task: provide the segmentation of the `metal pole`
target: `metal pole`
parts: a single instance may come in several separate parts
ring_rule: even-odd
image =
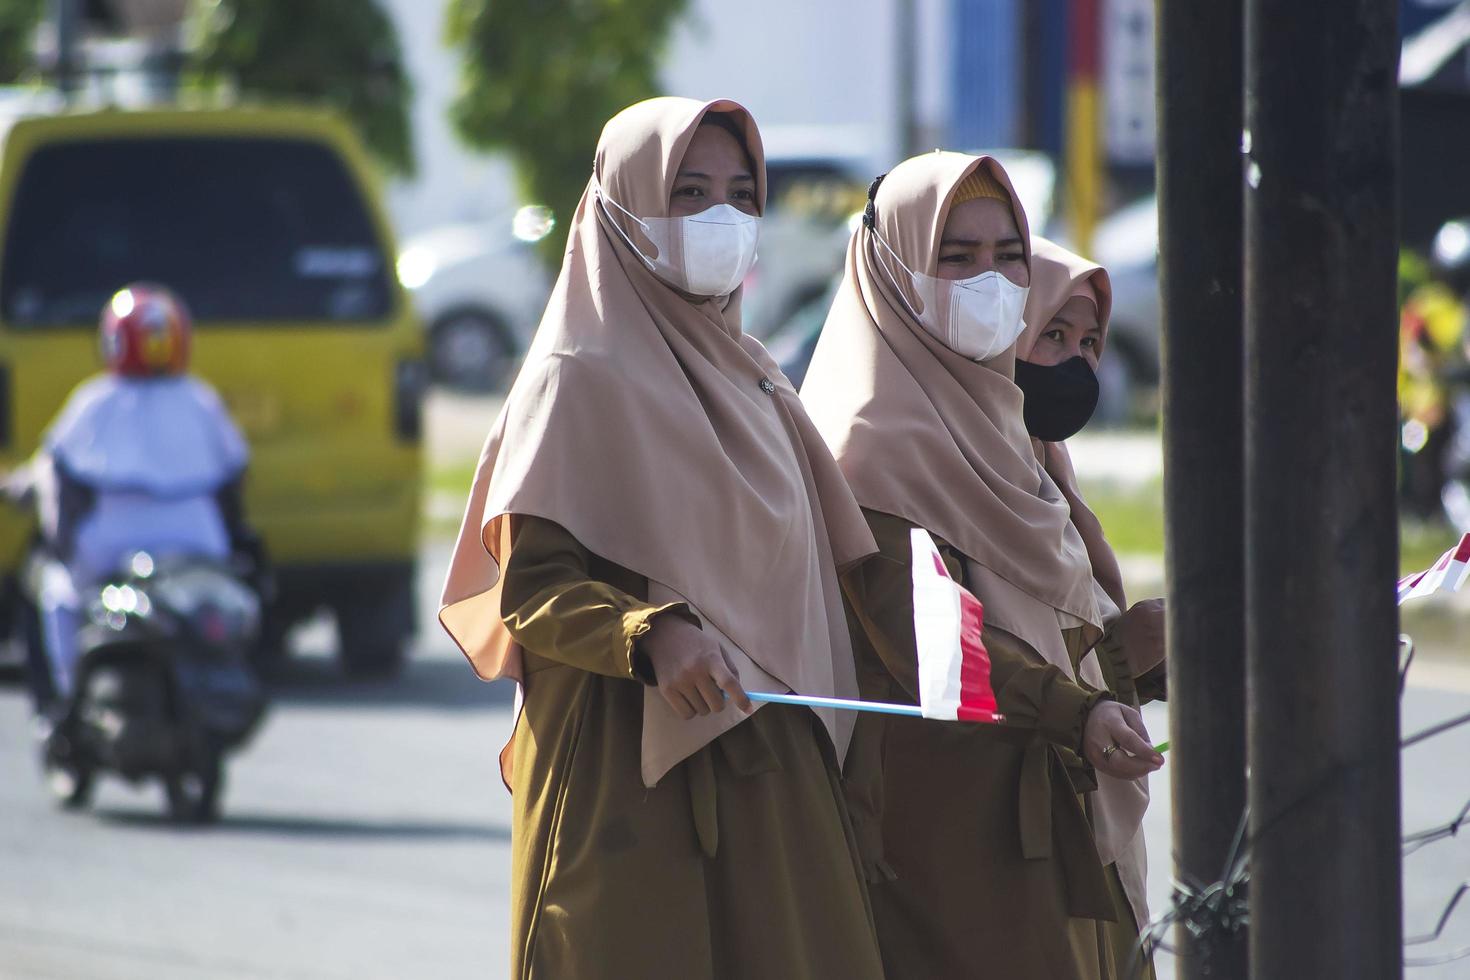
[[[1398,3],[1394,0],[1247,0],[1246,114],[1247,502],[1248,677],[1252,858],[1251,967],[1257,978],[1389,978],[1402,976],[1396,577],[1395,437]]]
[[[1245,610],[1242,250],[1242,170],[1239,148],[1242,123],[1243,8],[1239,0],[1204,3],[1159,2],[1156,35],[1160,246],[1159,261],[1162,302],[1163,419],[1171,761],[1176,878],[1211,883],[1221,877],[1245,804]],[[1179,930],[1179,977],[1245,978],[1247,959],[1244,935],[1226,936],[1191,947],[1185,930]]]
[[[894,7],[895,28],[893,36],[895,63],[895,96],[897,104],[897,127],[901,148],[900,159],[919,152],[917,114],[917,39],[918,33],[916,0],[896,0]]]
[[[79,83],[77,50],[80,25],[80,0],[53,0],[56,47],[56,84],[65,101],[70,103],[75,96]]]

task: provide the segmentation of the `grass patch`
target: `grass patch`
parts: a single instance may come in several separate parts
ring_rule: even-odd
[[[426,490],[431,494],[453,495],[462,499],[468,495],[476,471],[477,461],[471,461],[437,466],[430,468]]]
[[[1113,550],[1122,555],[1146,555],[1162,557],[1164,544],[1164,523],[1162,482],[1158,479],[1137,487],[1123,487],[1109,481],[1089,481],[1080,479],[1083,496],[1101,521]],[[1426,569],[1458,540],[1459,533],[1444,523],[1403,520],[1400,525],[1400,573]]]
[[[1081,488],[1085,498],[1100,520],[1115,551],[1121,555],[1163,557],[1164,527],[1162,481],[1157,479],[1138,486],[1123,486],[1111,481],[1091,481],[1082,479]],[[430,512],[426,517],[426,530],[432,533],[451,534],[458,530],[460,515],[474,476],[477,460],[466,460],[461,462],[434,466],[429,470],[427,487]],[[1401,521],[1401,570],[1406,573],[1427,568],[1458,539],[1458,534],[1443,522]]]

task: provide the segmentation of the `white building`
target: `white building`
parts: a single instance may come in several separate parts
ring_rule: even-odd
[[[942,118],[944,32],[938,28],[948,0],[741,0],[693,0],[673,34],[663,78],[666,93],[701,97],[731,97],[748,106],[768,134],[772,150],[793,152],[804,142],[837,140],[848,154],[870,156],[876,169],[898,156],[899,139],[897,65],[894,24],[899,9],[917,9],[921,50],[942,55],[918,63],[915,98],[921,132],[927,121]],[[468,150],[458,140],[446,115],[459,77],[457,56],[442,44],[445,0],[384,0],[398,24],[407,65],[415,86],[414,128],[419,174],[413,181],[396,181],[390,191],[390,206],[401,236],[448,222],[507,218],[516,205],[512,176],[505,162]]]

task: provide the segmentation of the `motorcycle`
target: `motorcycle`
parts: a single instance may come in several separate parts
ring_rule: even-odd
[[[156,777],[164,783],[170,817],[177,822],[202,823],[218,819],[226,753],[243,745],[258,725],[266,709],[266,692],[250,666],[250,658],[261,637],[262,599],[246,571],[232,564],[181,557],[156,560],[147,552],[135,552],[119,572],[89,592],[77,641],[78,657],[72,693],[60,707],[41,753],[48,788],[64,808],[87,806],[98,774],[113,773],[133,783]],[[54,561],[39,548],[28,562],[27,581],[45,573],[45,562]]]

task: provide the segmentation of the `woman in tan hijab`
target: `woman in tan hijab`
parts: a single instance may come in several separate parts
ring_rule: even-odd
[[[1099,521],[1082,498],[1065,441],[1089,421],[1098,399],[1097,369],[1106,347],[1111,306],[1111,285],[1106,269],[1048,240],[1033,237],[1032,278],[1024,316],[1026,327],[1016,347],[1016,380],[1024,395],[1024,418],[1037,457],[1067,500],[1073,523],[1084,543],[1096,578],[1108,597],[1102,612],[1109,629],[1095,647],[1099,666],[1109,689],[1121,702],[1135,706],[1166,696],[1163,600],[1147,599],[1128,607],[1120,567]],[[1143,891],[1144,842],[1140,833],[1127,854],[1109,868],[1115,893],[1121,896],[1118,927],[1120,940],[1137,936],[1138,926],[1147,920]],[[1124,888],[1120,874],[1137,878]]]
[[[938,152],[907,160],[876,184],[868,215],[849,246],[846,274],[806,378],[802,399],[845,472],[880,546],[880,557],[851,571],[843,581],[862,640],[856,644],[862,695],[872,699],[916,700],[907,531],[917,525],[935,536],[951,570],[984,603],[984,640],[998,669],[991,674],[1007,727],[863,716],[855,739],[846,784],[867,868],[887,975],[934,978],[993,975],[1058,980],[1115,976],[1130,953],[1110,946],[1117,904],[1098,851],[1110,837],[1089,826],[1099,773],[1127,782],[1161,766],[1136,711],[1110,700],[1095,658],[1084,657],[1102,632],[1101,594],[1063,498],[1032,452],[1012,371],[1031,259],[1025,216],[1000,164],[989,158]]]
[[[838,774],[851,734],[851,716],[750,703],[744,689],[850,697],[856,684],[837,571],[875,549],[858,507],[795,393],[761,346],[740,332],[740,283],[753,258],[756,222],[765,201],[764,161],[758,132],[748,113],[734,102],[661,98],[633,105],[606,124],[591,179],[573,221],[562,271],[527,359],[485,446],[446,583],[440,617],[482,678],[515,677],[524,699],[501,769],[513,794],[513,975],[519,978],[880,977],[881,967]]]

